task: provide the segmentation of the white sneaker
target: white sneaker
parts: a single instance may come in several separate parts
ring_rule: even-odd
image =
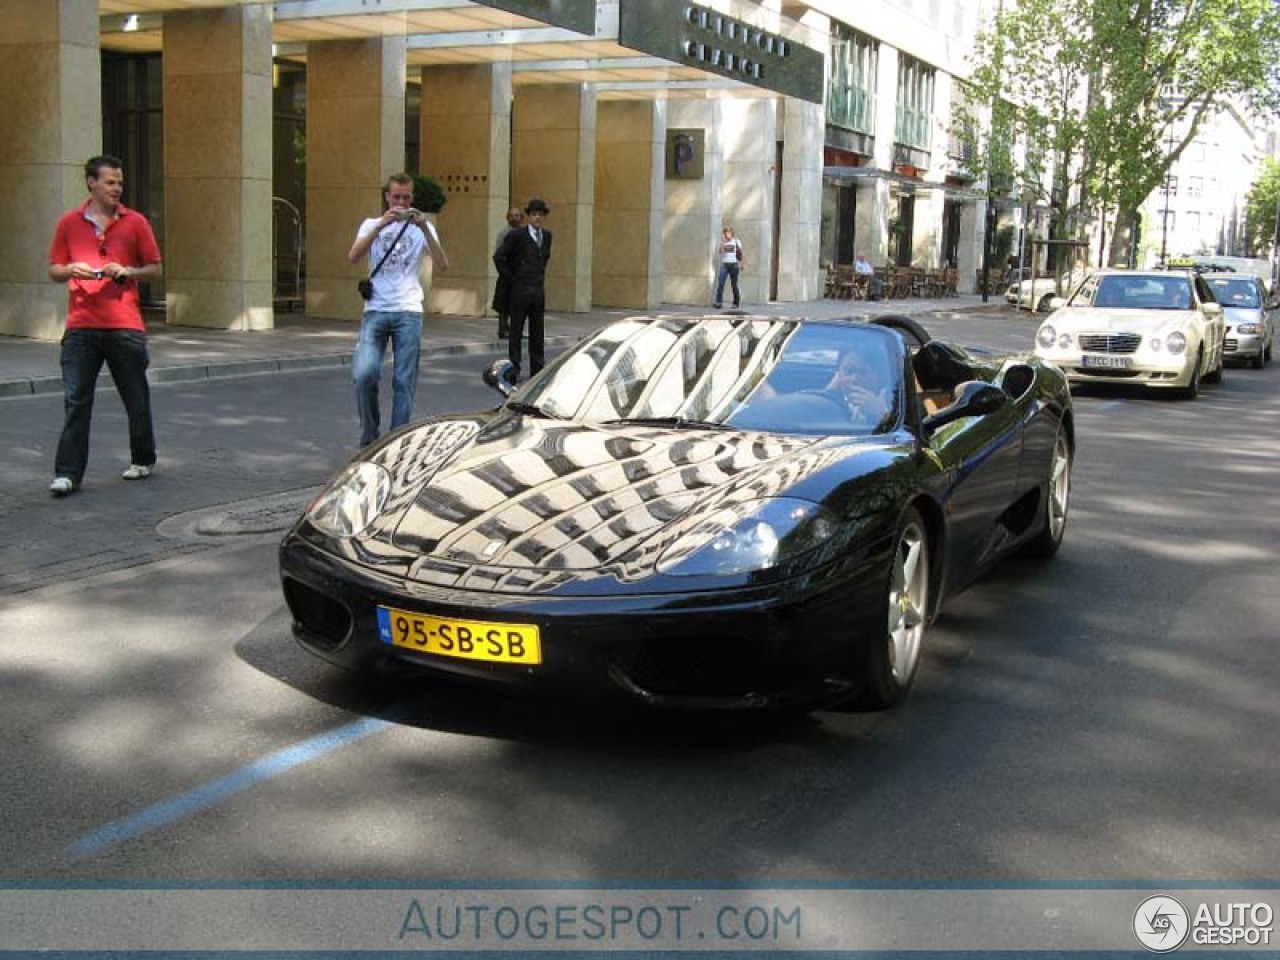
[[[154,467],[135,464],[131,464],[122,474],[122,478],[128,480],[134,480],[149,477]]]
[[[56,497],[64,497],[72,493],[76,490],[77,485],[71,478],[58,476],[54,479],[49,486],[49,490],[52,495]]]

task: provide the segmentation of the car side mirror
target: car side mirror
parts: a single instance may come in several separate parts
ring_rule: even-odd
[[[1049,300],[1049,310],[1052,311],[1058,310],[1066,305],[1066,299],[1056,296]]]
[[[1220,316],[1224,313],[1221,304],[1214,302],[1207,302],[1202,305],[1204,311],[1207,316]]]
[[[504,398],[509,397],[516,388],[514,367],[509,360],[496,360],[483,371],[482,378],[485,384],[501,393]]]
[[[955,399],[951,404],[924,418],[922,426],[926,434],[932,433],[944,425],[966,417],[975,416],[985,416],[1002,409],[1011,401],[1005,391],[987,382],[974,380],[962,383],[955,390]]]

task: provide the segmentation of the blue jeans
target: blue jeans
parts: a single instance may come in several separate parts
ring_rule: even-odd
[[[411,416],[419,373],[423,316],[422,312],[366,311],[363,316],[353,361],[353,374],[360,425],[360,446],[367,446],[380,436],[380,415],[379,388],[387,344],[390,339],[393,353],[393,393],[390,428],[394,430],[408,423]]]
[[[731,262],[722,262],[718,274],[714,303],[717,307],[723,304],[723,296],[726,279],[731,282],[733,297],[733,307],[740,307],[739,278],[739,264]]]
[[[71,478],[78,486],[86,470],[89,452],[90,425],[97,380],[105,361],[125,409],[128,421],[131,463],[146,466],[155,465],[156,453],[147,374],[149,355],[146,334],[141,331],[73,328],[66,331],[61,342],[61,365],[64,395],[64,422],[55,457],[55,476]]]

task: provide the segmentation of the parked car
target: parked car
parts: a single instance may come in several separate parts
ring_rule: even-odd
[[[418,670],[462,680],[584,695],[599,691],[653,706],[730,709],[845,703],[884,709],[904,699],[916,674],[927,626],[945,600],[1013,550],[1049,557],[1058,549],[1066,527],[1074,443],[1072,399],[1061,371],[1028,355],[982,355],[934,339],[905,317],[862,322],[722,315],[620,319],[588,337],[517,389],[506,361],[494,362],[485,378],[507,396],[493,411],[439,417],[408,426],[359,453],[295,523],[279,549],[282,584],[297,638],[310,653],[352,670]]]
[[[1225,358],[1225,329],[1222,310],[1205,278],[1190,270],[1102,270],[1091,275],[1068,300],[1054,299],[1053,312],[1041,325],[1035,337],[1035,355],[1062,367],[1072,382],[1124,383],[1177,390],[1187,399],[1197,396],[1202,382],[1220,382]]]
[[[1045,276],[1031,278],[1020,279],[1010,283],[1005,295],[1006,302],[1020,308],[1042,313],[1048,313],[1052,300],[1060,295],[1059,286],[1055,276]],[[1069,294],[1082,278],[1077,275],[1068,274],[1062,278],[1062,293]]]
[[[1255,276],[1216,272],[1205,277],[1218,303],[1224,308],[1225,338],[1224,354],[1228,361],[1241,361],[1261,370],[1271,359],[1274,336],[1274,317],[1278,302],[1269,294],[1263,281]]]

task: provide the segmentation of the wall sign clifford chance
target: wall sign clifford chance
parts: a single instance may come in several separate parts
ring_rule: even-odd
[[[669,0],[619,0],[619,42],[625,46],[800,99],[821,103],[823,95],[823,54],[809,47],[695,3],[682,3]]]

